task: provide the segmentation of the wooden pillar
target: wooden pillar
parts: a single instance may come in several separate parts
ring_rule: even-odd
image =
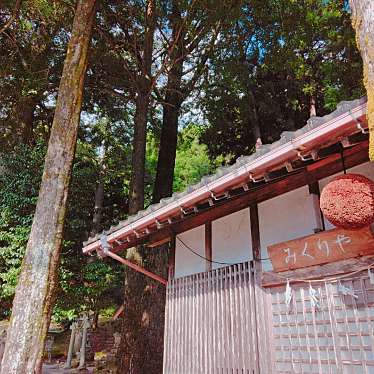
[[[169,280],[174,279],[175,273],[175,261],[176,241],[176,236],[177,235],[173,234],[169,243],[169,249],[168,268],[168,278]]]
[[[260,363],[262,352],[260,352],[259,347],[264,338],[264,331],[259,331],[261,328],[259,322],[259,318],[263,318],[262,311],[258,304],[262,305],[263,291],[261,287],[261,275],[262,269],[261,256],[261,247],[260,236],[259,221],[258,206],[257,202],[253,202],[249,207],[250,213],[251,238],[252,242],[253,264],[253,277],[252,290],[255,296],[255,300],[253,305],[254,309],[253,313],[256,329],[256,342],[255,346],[256,354],[258,358],[257,363],[257,372],[260,373]]]
[[[322,213],[320,209],[320,194],[319,181],[311,183],[308,185],[309,189],[310,197],[312,200],[313,213],[314,217],[315,225],[314,231],[315,233],[326,230],[325,229],[325,227]]]
[[[206,261],[206,271],[211,271],[212,269],[212,222],[209,222],[205,224],[205,258],[209,261]]]
[[[249,208],[250,210],[250,220],[251,230],[252,248],[253,256],[254,260],[261,258],[261,250],[260,235],[259,224],[258,207],[257,203],[252,203]]]

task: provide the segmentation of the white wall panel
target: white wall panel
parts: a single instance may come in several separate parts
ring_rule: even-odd
[[[220,262],[230,263],[239,263],[252,260],[252,247],[251,240],[250,217],[249,208],[247,208],[216,220],[212,222],[212,246],[213,260]],[[214,264],[213,262],[213,268],[218,268],[226,265]]]
[[[267,246],[289,240],[295,239],[304,236],[313,234],[316,225],[315,221],[312,196],[309,193],[309,188],[306,186],[273,198],[259,204],[259,218],[261,249],[261,254],[262,258],[268,258]],[[263,266],[264,270],[271,270],[271,265],[270,261],[263,261]]]
[[[201,255],[205,257],[205,226],[201,226],[177,235],[176,241],[175,264],[175,277],[177,278],[205,271],[205,262],[206,261],[194,254],[185,247],[178,239],[179,238],[186,244],[195,251]]]

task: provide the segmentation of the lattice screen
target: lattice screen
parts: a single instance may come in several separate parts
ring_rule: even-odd
[[[342,285],[352,290],[357,297],[341,295],[338,291],[338,283],[334,282],[312,285],[318,294],[319,309],[312,307],[309,292],[309,284],[296,285],[292,284],[293,296],[290,309],[285,303],[285,287],[264,289],[254,283],[252,263],[245,263],[169,281],[167,289],[164,361],[164,374],[207,374],[211,373],[232,374],[374,374],[374,285],[370,284],[367,274],[362,274],[354,278],[341,281]]]
[[[188,374],[231,373],[251,374],[258,373],[258,367],[256,319],[255,313],[253,276],[250,263],[245,263],[169,281],[167,290],[164,362],[164,374]]]
[[[357,297],[341,295],[338,291],[338,283],[325,283],[313,286],[318,292],[320,303],[320,309],[312,308],[309,293],[309,285],[297,286],[292,285],[294,295],[291,304],[291,311],[285,304],[285,287],[269,289],[272,308],[270,312],[273,326],[271,339],[273,348],[273,361],[274,372],[278,374],[289,373],[305,373],[374,374],[374,287],[369,281],[368,276],[364,274],[353,279],[344,280],[341,284],[352,289]]]

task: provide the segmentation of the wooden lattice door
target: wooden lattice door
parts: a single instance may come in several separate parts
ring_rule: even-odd
[[[253,268],[251,263],[243,263],[199,274],[173,280],[168,283],[167,290],[164,350],[164,374],[193,374],[226,373],[259,374],[261,363],[258,341],[258,327],[262,322],[258,321],[257,308],[264,308],[261,303],[256,306],[256,288],[254,284]]]
[[[329,373],[344,374],[374,374],[374,285],[370,283],[367,273],[363,273],[340,282],[325,282],[311,285],[317,292],[319,307],[315,308],[312,304],[310,295],[309,284],[297,285],[292,285],[293,295],[290,307],[285,304],[285,286],[281,287],[268,289],[268,319],[271,325],[270,334],[273,361],[272,372],[278,374],[294,373],[313,374]],[[353,295],[343,295],[341,291],[343,287],[353,291]]]

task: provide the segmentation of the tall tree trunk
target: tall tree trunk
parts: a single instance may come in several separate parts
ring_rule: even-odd
[[[180,100],[169,100],[163,106],[163,118],[160,143],[157,166],[157,170],[154,187],[153,198],[153,203],[159,202],[162,198],[171,196],[173,188],[173,183],[175,163],[177,145],[178,127],[178,123],[180,108]],[[174,101],[174,106],[170,103]]]
[[[118,370],[119,374],[162,374],[163,352],[164,317],[165,299],[165,287],[158,283],[145,277],[141,274],[127,268],[125,272],[126,285],[124,299],[124,310],[122,322],[121,344],[117,353]],[[165,277],[167,276],[167,249],[156,250],[151,248],[149,249],[135,249],[127,252],[127,258]]]
[[[172,43],[175,47],[171,55],[172,67],[169,72],[163,108],[163,118],[157,166],[157,170],[154,187],[153,196],[153,203],[159,202],[161,198],[171,196],[172,192],[176,154],[178,129],[178,122],[180,111],[184,98],[182,91],[182,87],[183,63],[185,58],[183,44],[184,40],[185,30],[181,29],[182,21],[181,13],[178,5],[178,1],[174,1],[171,17],[171,23],[173,28],[172,35]]]
[[[134,133],[132,159],[132,168],[129,203],[129,214],[131,215],[136,213],[144,207],[144,187],[145,165],[147,122],[147,117],[149,105],[149,93],[138,94],[136,101],[136,111],[134,119]]]
[[[135,272],[131,269],[125,269],[125,286],[124,304],[125,308],[121,336],[121,344],[117,353],[118,371],[124,374],[162,373],[162,355],[157,354],[163,337],[158,334],[163,323],[156,323],[154,318],[157,314],[150,312],[151,306],[158,304],[153,297],[157,289],[142,274]],[[137,80],[138,90],[136,101],[136,111],[134,121],[134,134],[132,160],[132,172],[130,192],[129,214],[134,214],[144,208],[144,187],[147,120],[151,90],[151,72],[154,35],[156,20],[155,0],[148,0],[146,12],[146,26],[143,56],[141,70],[142,76]],[[151,262],[152,256],[140,247],[127,252],[127,258],[141,265],[153,268]],[[157,335],[156,341],[151,339]],[[152,330],[151,326],[155,329],[156,333]]]
[[[360,50],[363,61],[364,75],[364,82],[367,93],[368,101],[367,108],[369,127],[370,144],[369,145],[369,154],[370,160],[374,161],[374,0],[351,0],[349,1],[352,11],[352,25],[356,32],[356,39],[359,50]]]
[[[57,280],[57,272],[66,207],[66,203],[80,115],[83,89],[91,32],[94,16],[95,0],[79,0],[76,10],[71,38],[69,43],[60,85],[58,99],[45,162],[44,171],[35,214],[31,231],[24,258],[13,304],[12,314],[0,374],[22,374],[37,373],[41,371],[42,358],[46,334],[49,326]]]
[[[134,214],[144,208],[144,187],[145,165],[147,122],[147,118],[149,106],[149,102],[151,91],[151,75],[154,35],[156,24],[156,5],[155,0],[148,0],[146,12],[146,25],[143,56],[141,67],[141,75],[138,81],[138,92],[136,100],[136,111],[134,121],[134,134],[132,158],[132,171],[130,187],[130,191],[129,214]]]
[[[31,144],[33,141],[33,133],[34,113],[36,108],[37,102],[37,98],[34,96],[26,96],[20,98],[19,102],[16,103],[14,110],[14,116],[16,124],[15,132],[18,138],[17,141],[20,141],[24,144]]]

